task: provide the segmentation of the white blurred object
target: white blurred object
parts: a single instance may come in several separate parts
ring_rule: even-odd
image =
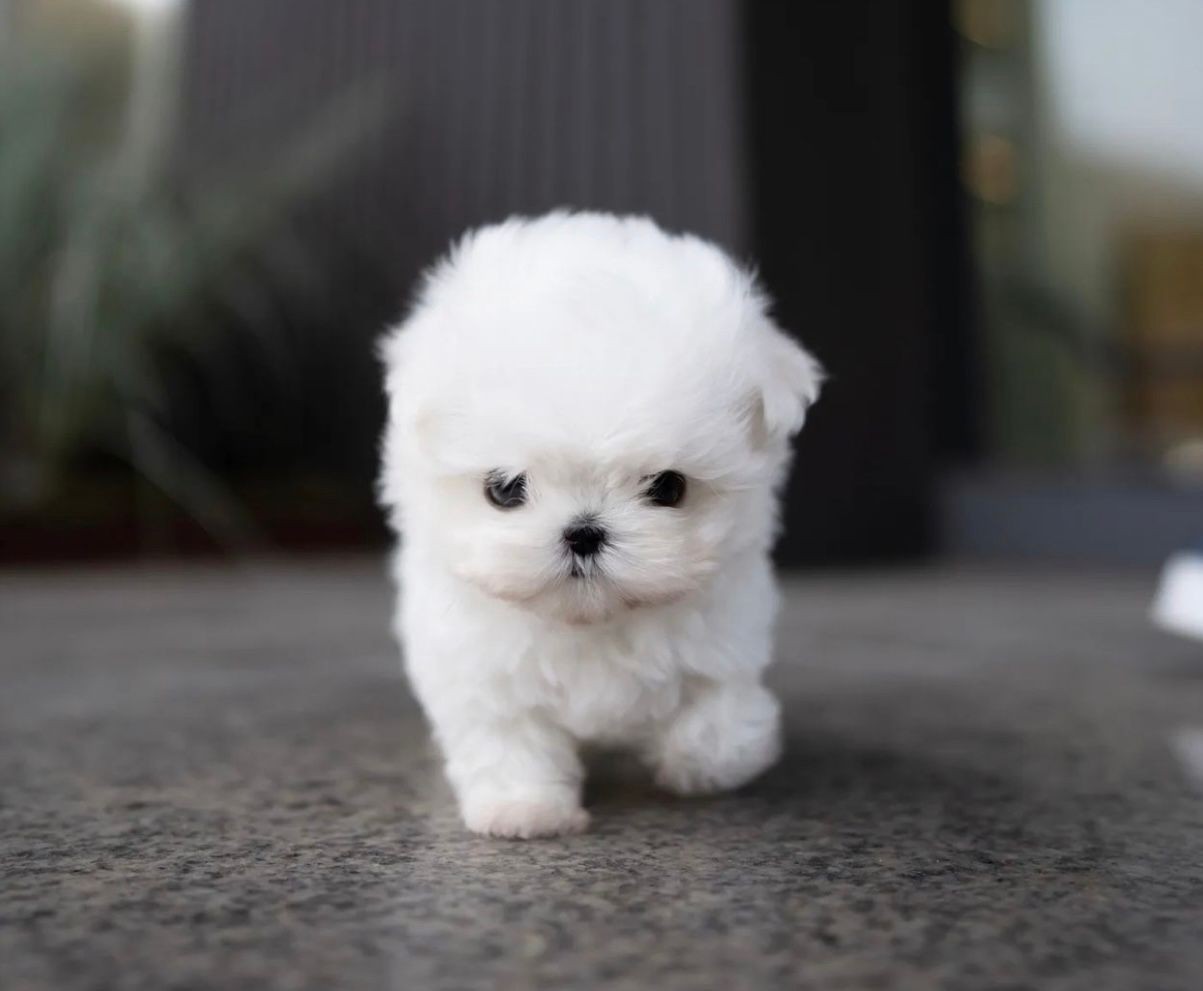
[[[1203,551],[1181,553],[1172,557],[1163,570],[1159,589],[1153,605],[1152,616],[1154,622],[1168,631],[1203,640]]]
[[[183,11],[183,0],[121,0],[133,17],[134,31],[133,69],[127,108],[124,153],[126,167],[135,186],[146,180],[163,162],[172,138],[174,113],[176,109]]]

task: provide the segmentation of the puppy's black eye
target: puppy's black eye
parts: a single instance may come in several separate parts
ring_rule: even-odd
[[[527,497],[526,474],[522,473],[511,477],[499,471],[493,471],[485,478],[485,494],[490,503],[500,509],[511,509],[519,507],[526,502]]]
[[[686,480],[680,473],[673,471],[664,471],[652,477],[645,491],[646,497],[656,505],[666,507],[676,507],[684,497],[686,489]]]

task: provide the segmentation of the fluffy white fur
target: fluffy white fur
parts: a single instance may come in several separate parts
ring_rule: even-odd
[[[768,555],[776,527],[776,489],[789,462],[789,442],[818,393],[821,374],[813,359],[772,324],[756,282],[716,247],[694,237],[668,235],[647,219],[559,212],[537,219],[514,219],[467,234],[431,272],[411,316],[382,342],[390,408],[383,449],[382,497],[399,536],[397,629],[411,682],[433,726],[467,828],[490,836],[529,837],[579,831],[586,826],[578,745],[588,740],[636,747],[663,786],[682,795],[734,788],[768,768],[779,752],[779,706],[760,681],[769,659],[777,598]],[[574,560],[561,535],[582,514],[594,518],[610,537],[596,558]],[[527,476],[527,502],[499,510],[484,495],[492,472]],[[686,497],[675,508],[652,504],[645,494],[651,477],[670,469],[686,477]]]

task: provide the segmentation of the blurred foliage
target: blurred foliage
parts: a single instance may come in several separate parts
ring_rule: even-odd
[[[263,318],[275,295],[290,286],[311,287],[321,279],[320,267],[293,226],[298,209],[324,188],[383,107],[382,92],[360,89],[330,101],[303,131],[273,150],[269,160],[213,163],[154,162],[152,168],[132,168],[121,140],[121,107],[97,107],[98,94],[122,89],[102,84],[114,72],[111,60],[37,51],[0,42],[0,491],[0,505],[26,507],[51,498],[81,459],[100,453],[122,460],[225,543],[244,542],[252,532],[245,514],[225,486],[169,428],[172,377],[166,369],[185,366],[193,379],[221,379],[221,352],[231,333],[264,351],[263,368],[287,371],[287,344],[273,320]],[[211,395],[222,401],[221,383],[214,381]]]

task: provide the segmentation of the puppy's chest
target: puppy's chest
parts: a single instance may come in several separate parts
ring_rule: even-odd
[[[682,675],[670,655],[625,642],[600,639],[594,642],[543,643],[525,672],[531,688],[556,721],[579,739],[617,742],[643,733],[650,725],[669,716],[680,702]]]

